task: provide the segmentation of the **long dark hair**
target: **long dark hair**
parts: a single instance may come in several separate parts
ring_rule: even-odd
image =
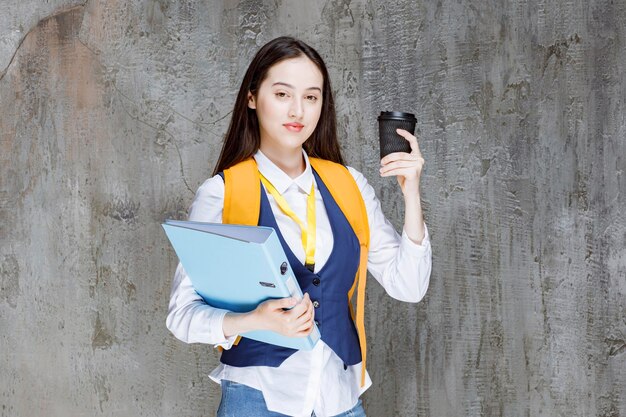
[[[328,71],[320,55],[312,47],[301,41],[291,37],[279,37],[265,44],[256,54],[249,66],[242,82],[236,99],[230,124],[213,175],[238,163],[253,156],[260,147],[260,130],[256,110],[248,108],[248,92],[256,95],[270,68],[275,64],[287,59],[299,57],[303,55],[310,59],[316,65],[323,75],[322,107],[319,121],[311,136],[304,142],[303,147],[309,156],[321,158],[344,164],[337,137],[336,126],[336,115]]]

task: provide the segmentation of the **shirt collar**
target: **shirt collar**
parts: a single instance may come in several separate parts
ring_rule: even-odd
[[[276,165],[266,156],[259,149],[253,156],[257,164],[260,173],[263,174],[281,195],[294,183],[301,191],[309,195],[313,179],[313,175],[308,156],[302,148],[302,152],[305,162],[305,169],[301,175],[293,179]]]

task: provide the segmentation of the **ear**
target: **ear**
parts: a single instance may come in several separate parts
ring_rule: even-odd
[[[251,92],[248,92],[248,107],[251,109],[256,109],[256,103],[254,95],[253,96]]]

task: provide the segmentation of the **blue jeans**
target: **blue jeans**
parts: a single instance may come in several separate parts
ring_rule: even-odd
[[[222,394],[219,408],[217,412],[217,417],[289,417],[283,414],[268,411],[261,391],[252,388],[246,385],[226,380],[221,380]],[[366,417],[360,398],[357,405],[351,409],[334,417]],[[316,417],[314,412],[311,417]]]

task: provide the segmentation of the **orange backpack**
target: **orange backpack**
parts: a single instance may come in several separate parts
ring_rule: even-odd
[[[367,261],[369,246],[369,226],[365,204],[356,182],[346,167],[340,164],[317,158],[309,157],[310,164],[320,177],[337,203],[354,231],[360,243],[360,263],[354,282],[347,296],[350,303],[350,310],[357,329],[362,357],[362,365],[361,386],[365,385],[366,356],[367,352],[364,322],[364,308],[367,268]],[[224,170],[225,194],[224,193],[223,223],[250,225],[257,225],[259,219],[261,191],[260,175],[254,158],[250,158]],[[357,294],[356,318],[350,301],[356,288]]]

